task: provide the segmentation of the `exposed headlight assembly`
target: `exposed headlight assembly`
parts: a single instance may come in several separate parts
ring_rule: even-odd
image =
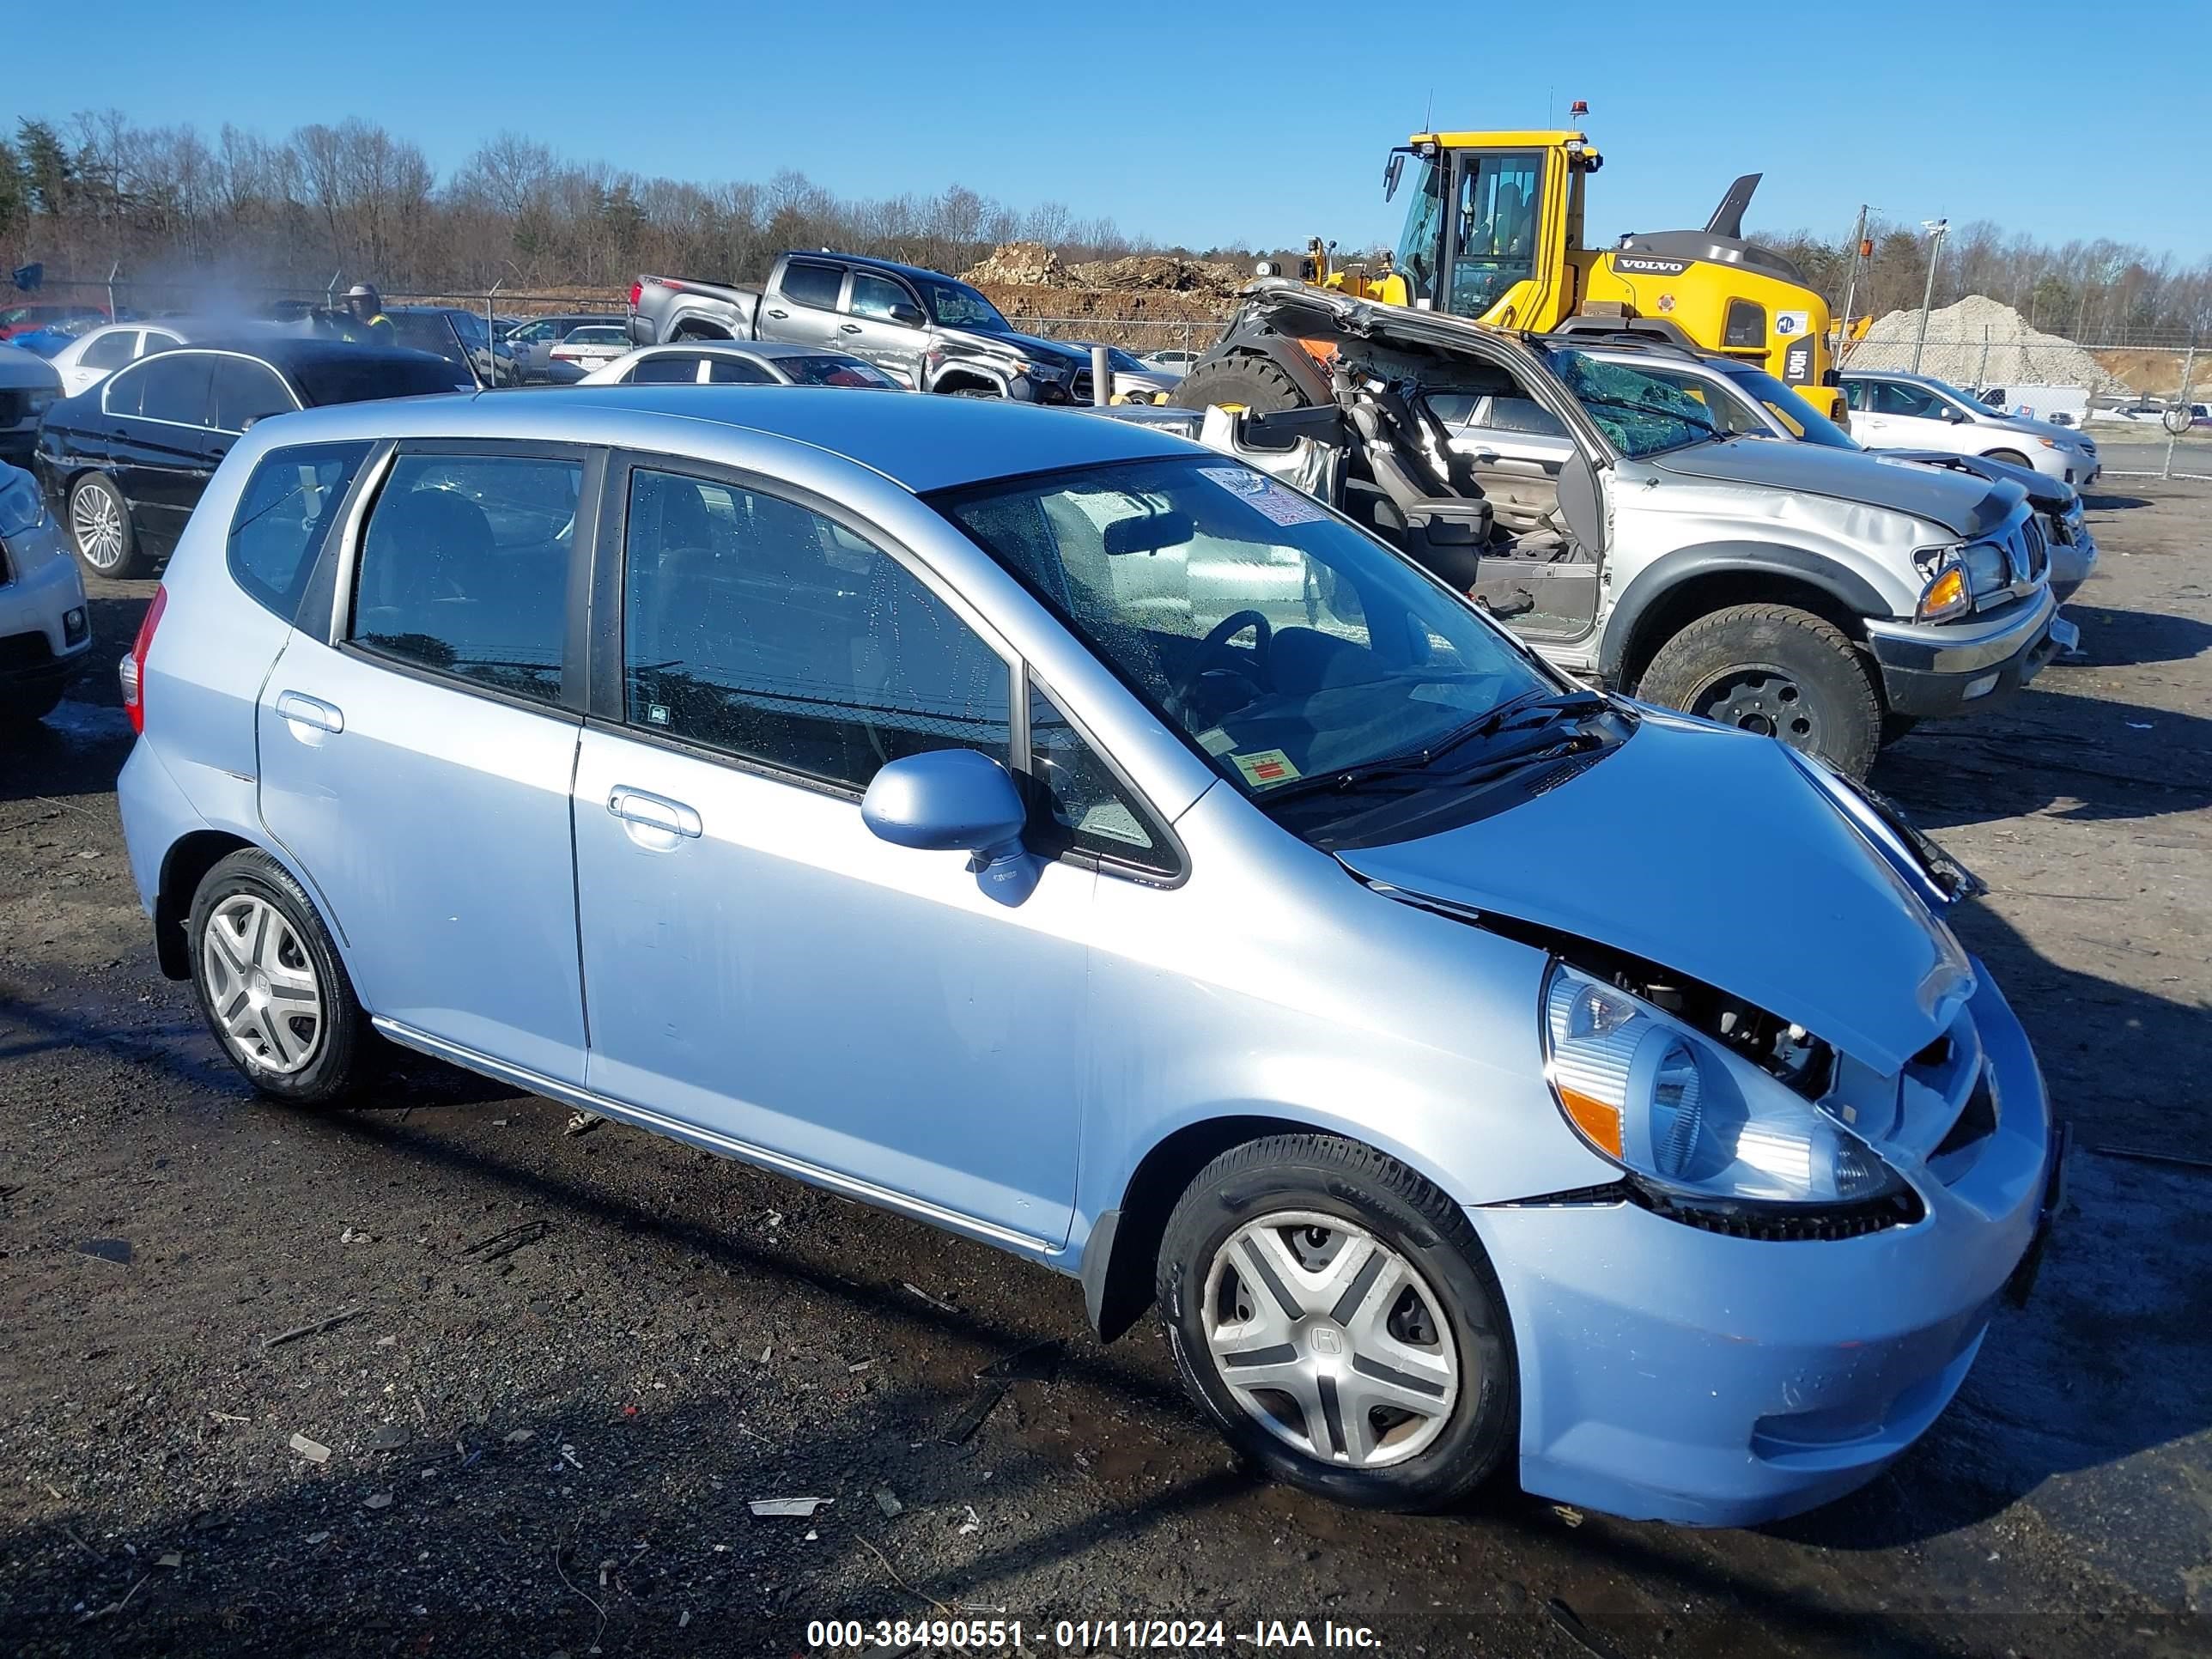
[[[1913,555],[1914,563],[1927,584],[1915,611],[1917,620],[1933,623],[1950,620],[1970,611],[1977,596],[2002,589],[2009,582],[2009,563],[2003,547],[1997,543],[1983,541],[1918,550]]]
[[[1662,1201],[1856,1207],[1905,1192],[1905,1182],[1869,1146],[1824,1111],[1705,1036],[1631,994],[1556,961],[1547,980],[1542,1012],[1548,1077],[1559,1108],[1583,1139]]]

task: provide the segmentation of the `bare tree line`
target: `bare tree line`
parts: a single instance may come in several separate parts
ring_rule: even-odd
[[[766,180],[707,185],[568,160],[526,134],[501,132],[442,179],[417,145],[361,118],[305,126],[278,140],[226,123],[210,140],[193,126],[143,127],[112,111],[76,114],[63,124],[25,118],[0,145],[0,270],[41,260],[51,283],[100,281],[118,263],[132,284],[319,289],[336,270],[402,291],[619,288],[644,270],[755,279],[785,247],[835,246],[957,272],[1010,240],[1042,241],[1071,262],[1150,250],[1105,217],[1081,218],[1057,202],[1022,211],[954,184],[934,196],[847,200],[789,170]],[[2167,254],[2103,240],[2052,246],[1977,221],[1960,227],[1945,244],[1935,287],[1937,305],[1977,292],[2011,303],[2041,330],[2103,343],[2172,344],[2212,332],[2212,259],[2183,269]],[[1856,284],[1853,311],[1878,313],[1920,303],[1929,246],[1916,226],[1884,222],[1869,228],[1875,249]],[[1795,259],[1834,307],[1843,300],[1851,243],[1802,230],[1760,239]],[[1203,253],[1244,261],[1256,250],[1218,247]]]
[[[361,118],[308,125],[277,140],[225,123],[211,141],[193,126],[147,127],[111,112],[76,115],[63,125],[27,118],[0,146],[0,265],[43,261],[49,283],[100,281],[118,263],[133,283],[320,288],[335,270],[400,289],[623,286],[641,269],[757,278],[782,248],[832,246],[958,271],[1008,240],[1036,239],[1078,258],[1115,258],[1136,246],[1108,218],[1080,218],[1061,203],[1019,210],[956,184],[931,197],[843,199],[790,170],[766,180],[706,185],[568,161],[526,135],[501,132],[441,179],[419,146]]]
[[[1975,293],[2009,304],[2036,328],[2085,343],[2124,345],[2180,345],[2197,337],[2212,343],[2212,258],[2184,268],[2168,254],[2105,240],[2075,240],[2054,246],[1981,220],[1954,228],[1942,246],[1932,299],[1938,308]],[[1877,222],[1868,227],[1873,253],[1859,271],[1851,306],[1855,316],[1919,307],[1928,275],[1930,240],[1917,225]],[[1840,306],[1849,273],[1852,245],[1848,235],[1832,240],[1802,230],[1755,237],[1795,260],[1834,307]]]

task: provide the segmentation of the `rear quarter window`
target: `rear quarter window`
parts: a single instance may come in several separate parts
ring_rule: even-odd
[[[315,561],[339,507],[373,446],[363,441],[291,447],[270,452],[257,465],[240,497],[228,536],[228,564],[234,581],[254,600],[288,623],[295,621],[299,604],[309,583]]]

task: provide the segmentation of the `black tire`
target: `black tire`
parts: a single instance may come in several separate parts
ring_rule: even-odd
[[[1258,414],[1279,413],[1309,406],[1311,400],[1286,371],[1266,357],[1246,353],[1204,360],[1181,380],[1166,401],[1177,407],[1199,410],[1212,405],[1234,405]]]
[[[1998,450],[1987,453],[1984,459],[2021,467],[2028,467],[2032,465],[2024,454],[2010,450]]]
[[[1917,717],[1887,713],[1882,716],[1881,743],[1885,748],[1902,740],[1917,728],[1920,722]]]
[[[1004,400],[1005,394],[994,387],[970,384],[954,387],[942,394],[952,397],[997,400]]]
[[[194,895],[188,925],[189,960],[195,995],[210,1029],[228,1057],[258,1092],[295,1104],[319,1105],[339,1101],[373,1079],[386,1054],[362,1008],[327,931],[300,884],[275,860],[258,849],[242,849],[222,859],[210,869]],[[289,1071],[275,1069],[230,1032],[215,1005],[207,946],[207,933],[217,914],[239,899],[257,900],[282,916],[319,994],[320,1014],[304,1062]]]
[[[0,729],[19,730],[36,724],[58,706],[64,695],[64,686],[58,682],[47,687],[0,696]]]
[[[1222,1154],[1198,1173],[1176,1205],[1164,1230],[1158,1265],[1158,1292],[1167,1334],[1186,1385],[1235,1448],[1276,1478],[1350,1506],[1416,1511],[1439,1510],[1457,1502],[1496,1471],[1515,1447],[1518,1419],[1518,1378],[1510,1328],[1499,1282],[1463,1212],[1423,1177],[1372,1148],[1326,1134],[1291,1134],[1249,1142]],[[1216,1261],[1248,1225],[1279,1212],[1341,1218],[1410,1264],[1438,1300],[1434,1325],[1419,1325],[1458,1364],[1457,1393],[1425,1444],[1398,1462],[1363,1468],[1304,1449],[1261,1422],[1232,1393],[1208,1342],[1206,1297]],[[1332,1383],[1322,1395],[1328,1437],[1341,1443],[1338,1397]],[[1337,1349],[1317,1346],[1310,1352],[1357,1354],[1356,1339],[1339,1329]],[[1342,1302],[1329,1315],[1308,1319],[1300,1342],[1342,1311]]]
[[[1838,627],[1814,614],[1783,604],[1732,606],[1699,617],[1660,645],[1635,687],[1638,696],[1685,712],[1765,733],[1821,757],[1854,779],[1863,779],[1881,744],[1883,708],[1861,649]]]
[[[90,471],[78,479],[69,494],[68,513],[70,544],[85,570],[92,575],[118,580],[142,579],[153,574],[155,561],[144,550],[136,533],[127,503],[116,485],[103,474]],[[86,550],[78,532],[81,513],[111,514],[119,537],[119,549],[110,563],[103,564]]]

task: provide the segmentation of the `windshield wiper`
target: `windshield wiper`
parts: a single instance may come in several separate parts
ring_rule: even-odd
[[[1539,690],[1512,699],[1423,748],[1357,764],[1275,787],[1255,797],[1261,805],[1340,791],[1349,791],[1380,780],[1430,773],[1437,760],[1474,738],[1494,737],[1512,726],[1544,726],[1567,716],[1594,714],[1611,707],[1608,699],[1595,691],[1545,692]],[[1436,782],[1454,787],[1513,768],[1541,753],[1582,741],[1577,737],[1510,746],[1500,752],[1484,755],[1468,769],[1432,775]]]
[[[1462,736],[1493,736],[1524,714],[1541,716],[1536,723],[1542,724],[1565,716],[1597,714],[1612,706],[1605,695],[1586,688],[1562,692],[1529,691],[1500,704],[1466,729]]]
[[[1581,402],[1639,412],[1675,421],[1714,437],[1725,435],[1718,427],[1711,422],[1685,412],[1635,400],[1608,398],[1594,394],[1582,393],[1577,395]]]

